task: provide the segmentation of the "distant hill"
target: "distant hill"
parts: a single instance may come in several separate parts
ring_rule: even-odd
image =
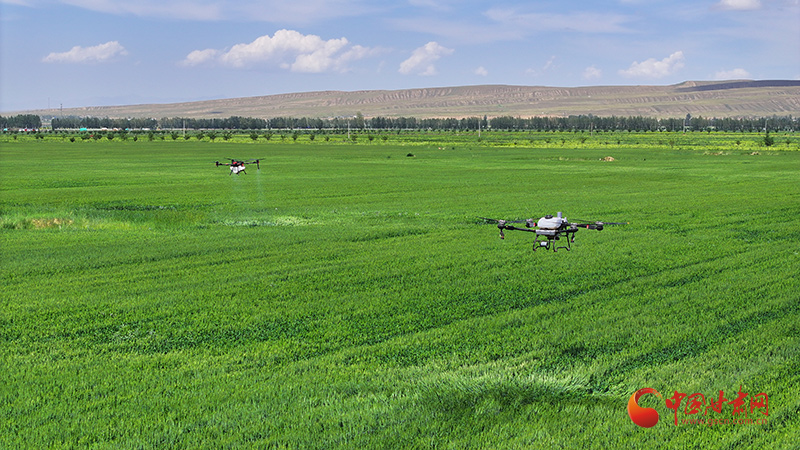
[[[558,87],[491,85],[394,90],[342,91],[321,91],[180,103],[71,108],[62,110],[64,115],[104,117],[143,117],[154,118],[171,117],[204,118],[238,116],[263,118],[278,117],[328,117],[352,116],[359,112],[366,117],[425,117],[516,116],[569,115],[679,117],[689,114],[706,117],[726,117],[786,115],[800,116],[800,80],[743,80],[715,82],[690,81],[675,85],[663,86],[614,86]],[[62,113],[56,110],[36,110],[20,112],[50,116]]]

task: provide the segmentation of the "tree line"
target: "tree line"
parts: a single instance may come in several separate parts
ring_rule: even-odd
[[[0,116],[0,128],[5,129],[39,129],[42,125],[41,117],[39,115],[31,114],[22,114],[20,115],[10,116],[8,117]]]
[[[490,119],[489,123],[492,129],[516,130],[555,131],[706,131],[751,132],[767,130],[772,131],[800,131],[800,122],[791,116],[778,116],[755,118],[708,118],[687,116],[683,118],[658,118],[638,116],[614,116],[600,117],[589,115],[576,115],[565,117],[541,117],[523,118],[507,116]]]
[[[777,116],[753,118],[709,118],[688,116],[681,118],[658,118],[638,116],[611,116],[575,115],[560,117],[533,117],[527,118],[508,116],[495,117],[441,118],[381,117],[365,118],[360,113],[353,117],[314,118],[278,117],[266,119],[236,116],[225,118],[105,118],[72,116],[52,119],[51,126],[53,130],[87,129],[152,130],[174,130],[178,129],[197,130],[265,130],[269,129],[314,130],[398,130],[476,131],[481,130],[526,131],[723,131],[729,132],[782,131],[800,131],[800,122],[792,116]],[[0,119],[3,128],[41,128],[42,122],[38,115],[19,115]]]

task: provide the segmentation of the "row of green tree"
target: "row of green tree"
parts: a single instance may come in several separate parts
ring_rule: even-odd
[[[704,131],[751,132],[767,130],[774,131],[800,131],[800,121],[790,116],[777,116],[754,118],[708,118],[687,116],[683,118],[669,118],[663,119],[639,116],[611,116],[575,115],[564,117],[535,117],[527,118],[508,116],[494,117],[442,118],[388,117],[375,117],[367,119],[360,114],[352,117],[312,118],[277,117],[269,119],[235,116],[227,118],[126,118],[68,117],[51,119],[52,130],[86,129],[173,130],[179,129],[258,130],[270,129],[317,130],[437,130],[452,131],[503,130],[536,131]],[[41,128],[41,119],[35,115],[21,115],[6,118],[0,117],[4,128]]]
[[[61,118],[53,118],[51,124],[52,130],[67,129],[118,129],[122,130],[149,129],[219,129],[240,130],[267,129],[267,121],[263,119],[234,116],[227,118],[182,118],[178,117],[157,119],[149,118],[106,118],[69,116]]]
[[[42,125],[41,117],[39,115],[31,114],[22,114],[20,115],[10,116],[8,117],[0,116],[0,128],[5,129],[39,129]]]
[[[160,126],[158,119],[148,118],[111,118],[85,117],[70,116],[62,118],[53,118],[51,122],[51,127],[53,130],[64,129],[102,129],[102,128],[123,130],[128,129],[132,130],[136,129],[140,130],[145,129],[158,129]]]
[[[704,131],[751,132],[767,130],[772,131],[800,131],[800,121],[790,116],[774,116],[766,118],[708,118],[687,116],[683,118],[668,118],[662,119],[650,117],[634,116],[616,116],[600,117],[589,115],[578,115],[565,117],[541,117],[523,118],[507,116],[490,119],[489,123],[492,129],[515,130],[559,131],[583,130],[590,131]]]

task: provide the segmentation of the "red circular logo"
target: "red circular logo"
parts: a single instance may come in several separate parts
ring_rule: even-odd
[[[641,427],[648,428],[653,427],[659,421],[659,414],[654,408],[643,408],[638,405],[638,401],[641,396],[645,394],[654,394],[661,398],[662,398],[661,394],[656,390],[652,388],[644,388],[635,392],[629,399],[627,406],[627,411],[632,421],[637,425]]]

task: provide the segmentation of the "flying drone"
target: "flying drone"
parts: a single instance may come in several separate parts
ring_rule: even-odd
[[[533,245],[534,251],[540,248],[548,249],[552,248],[555,253],[559,249],[571,250],[571,243],[574,242],[575,234],[580,228],[602,231],[606,225],[624,225],[628,222],[603,222],[599,221],[569,222],[566,218],[562,217],[562,213],[558,211],[557,216],[547,215],[541,218],[537,222],[532,219],[522,220],[505,220],[485,218],[481,218],[487,223],[496,224],[500,231],[500,238],[505,239],[504,230],[512,230],[530,232],[535,233],[535,239]],[[560,240],[562,235],[566,238],[566,246],[558,246],[556,242]],[[510,224],[516,224],[518,223],[524,223],[526,228],[521,228]]]
[[[230,171],[229,175],[242,173],[246,174],[246,164],[251,164],[255,163],[257,165],[257,169],[260,170],[260,159],[250,160],[242,160],[230,158],[230,163],[222,163],[218,161],[215,161],[216,166],[230,166]]]

